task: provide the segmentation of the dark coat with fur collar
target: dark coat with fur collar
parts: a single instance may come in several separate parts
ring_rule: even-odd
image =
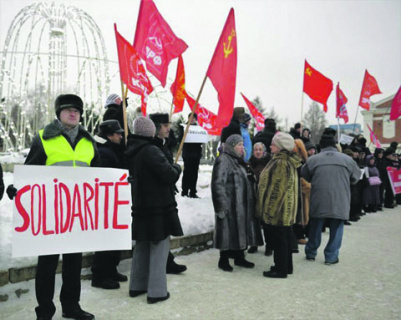
[[[241,160],[226,144],[224,152],[216,159],[213,169],[211,187],[214,210],[216,214],[215,223],[214,246],[222,250],[242,250],[247,248],[247,246],[256,246],[263,245],[260,226],[255,216],[255,211],[256,199],[254,182],[248,179],[247,170],[240,162]]]

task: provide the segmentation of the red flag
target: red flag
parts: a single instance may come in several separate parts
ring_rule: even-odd
[[[367,126],[370,132],[370,140],[376,147],[377,148],[381,148],[381,145],[379,141],[372,130],[368,124],[367,125]]]
[[[228,124],[232,116],[234,105],[236,81],[237,55],[237,38],[235,24],[234,8],[231,8],[217,45],[206,75],[208,76],[218,93],[219,106],[217,122],[218,127],[224,127]]]
[[[344,119],[344,123],[348,123],[349,119],[346,107],[347,100],[348,101],[346,97],[340,88],[338,83],[336,87],[336,117]]]
[[[179,56],[178,60],[176,77],[174,83],[171,85],[170,90],[173,96],[173,103],[175,107],[173,113],[177,113],[182,111],[183,109],[184,104],[186,95],[185,84],[185,73],[183,61],[182,56]]]
[[[216,127],[216,124],[217,116],[213,113],[207,109],[203,107],[198,103],[197,107],[195,111],[197,114],[198,121],[199,125],[203,127],[208,133],[209,135],[213,135],[220,136],[221,134],[222,128],[220,127]],[[194,107],[196,100],[191,97],[187,94],[186,97],[188,103],[192,111],[193,105]]]
[[[375,78],[369,74],[367,70],[365,70],[365,74],[363,83],[359,102],[359,106],[367,110],[371,109],[370,108],[370,96],[381,93],[380,88],[379,90],[378,84]]]
[[[241,94],[247,105],[252,116],[254,117],[257,130],[262,130],[264,127],[264,122],[265,118],[261,112],[253,105],[251,101],[249,101],[241,92]]]
[[[322,74],[309,65],[305,59],[303,92],[304,92],[313,100],[320,103],[324,105],[324,112],[327,112],[327,101],[333,89],[333,82]]]
[[[129,90],[136,94],[141,95],[141,102],[142,100],[141,109],[142,113],[146,116],[146,104],[148,95],[154,90],[144,68],[143,63],[135,50],[132,45],[129,44],[127,40],[120,35],[117,30],[116,24],[114,24],[117,46],[119,63],[120,75],[121,81],[126,84]]]
[[[161,83],[164,88],[166,82],[168,67],[171,60],[181,55],[188,47],[186,43],[177,37],[158,11],[153,1],[151,0],[141,0],[134,42],[134,47],[140,56],[146,63],[147,70],[153,74]]]
[[[392,102],[390,114],[390,120],[396,120],[401,114],[401,85],[398,91],[394,97]]]

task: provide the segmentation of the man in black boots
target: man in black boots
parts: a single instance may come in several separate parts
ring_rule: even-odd
[[[123,137],[124,130],[121,127],[118,120],[106,120],[99,125],[99,133],[94,138],[98,148],[100,164],[99,167],[112,168],[123,168],[122,160],[119,156],[120,152],[120,143]],[[128,277],[118,272],[117,267],[120,261],[120,251],[100,251],[95,252],[92,267],[92,281],[91,286],[104,289],[116,289],[120,288],[119,282],[124,282],[128,280]]]
[[[168,160],[171,164],[174,162],[173,158],[173,154],[169,147],[169,141],[168,141],[170,134],[170,127],[171,123],[169,119],[169,115],[166,113],[155,113],[148,116],[155,124],[156,130],[155,138],[158,143],[157,144],[161,149]],[[166,274],[178,274],[183,272],[187,270],[187,266],[178,264],[174,260],[174,256],[170,250],[168,257],[166,268]]]
[[[182,191],[181,195],[186,197],[195,198],[200,198],[197,194],[196,184],[197,184],[200,161],[202,154],[202,143],[186,143],[186,141],[183,145],[182,154],[184,164],[184,168],[182,180]],[[195,112],[192,118],[191,125],[197,126],[197,115]],[[179,141],[183,140],[184,127],[180,126],[180,134]],[[188,120],[191,116],[191,112],[188,116]]]

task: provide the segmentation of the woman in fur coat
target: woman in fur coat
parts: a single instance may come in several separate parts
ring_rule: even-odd
[[[268,227],[269,239],[273,248],[275,265],[271,267],[270,271],[265,271],[262,275],[272,278],[286,278],[288,274],[293,274],[292,253],[292,248],[293,234],[292,227],[295,222],[297,212],[299,183],[297,169],[301,164],[301,159],[292,151],[295,144],[293,137],[287,133],[279,132],[274,137],[272,141],[271,150],[273,157],[261,174],[259,184],[257,213]]]
[[[220,258],[217,266],[224,271],[232,271],[233,269],[229,262],[229,258],[234,258],[235,265],[247,268],[253,268],[254,264],[245,259],[244,250],[249,246],[263,245],[260,227],[255,217],[256,201],[254,178],[249,166],[243,160],[244,149],[242,135],[234,134],[227,138],[221,154],[216,160],[213,169],[211,187],[213,204],[215,213],[214,247],[220,249]]]

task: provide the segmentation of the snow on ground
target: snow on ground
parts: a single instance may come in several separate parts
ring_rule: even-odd
[[[180,219],[184,233],[184,235],[194,235],[204,233],[213,230],[214,226],[214,212],[211,197],[210,186],[212,166],[208,165],[201,165],[199,170],[198,187],[198,194],[202,199],[194,199],[185,197],[181,197],[181,180],[182,174],[176,185],[180,192],[176,197],[178,205]],[[37,257],[11,258],[11,238],[13,206],[13,202],[5,194],[0,203],[0,270],[4,270],[13,267],[19,267],[32,265],[37,263]],[[4,172],[4,182],[6,186],[13,183],[13,174],[8,172]],[[15,160],[15,155],[12,159]],[[2,157],[2,162],[4,161]]]
[[[273,263],[273,257],[264,257],[262,248],[254,255],[247,254],[247,259],[255,263],[255,269],[245,269],[234,266],[234,272],[223,272],[217,268],[219,253],[214,249],[177,257],[176,261],[187,265],[188,270],[180,275],[168,275],[168,289],[171,295],[169,300],[153,305],[146,304],[146,294],[132,299],[128,295],[128,282],[122,284],[120,289],[108,291],[91,287],[90,281],[82,280],[81,306],[86,310],[95,314],[97,320],[123,320],[130,319],[153,320],[257,320],[290,320],[363,320],[367,319],[394,320],[401,319],[401,249],[400,242],[401,210],[400,206],[395,209],[365,216],[358,222],[345,227],[343,243],[340,254],[340,263],[332,266],[324,265],[323,247],[319,249],[318,255],[315,262],[307,261],[302,251],[293,255],[294,263],[294,274],[285,279],[272,279],[263,277],[262,272],[268,269]],[[34,310],[36,303],[34,291],[34,280],[0,287],[0,294],[9,294],[9,301],[0,304],[0,320],[22,320],[35,319]],[[52,320],[62,320],[59,299],[61,279],[58,274],[54,299],[57,311]],[[129,276],[131,260],[127,259],[121,262],[119,270]],[[30,291],[18,298],[14,291],[19,289]],[[324,232],[322,239],[322,245],[327,242],[329,232]]]

